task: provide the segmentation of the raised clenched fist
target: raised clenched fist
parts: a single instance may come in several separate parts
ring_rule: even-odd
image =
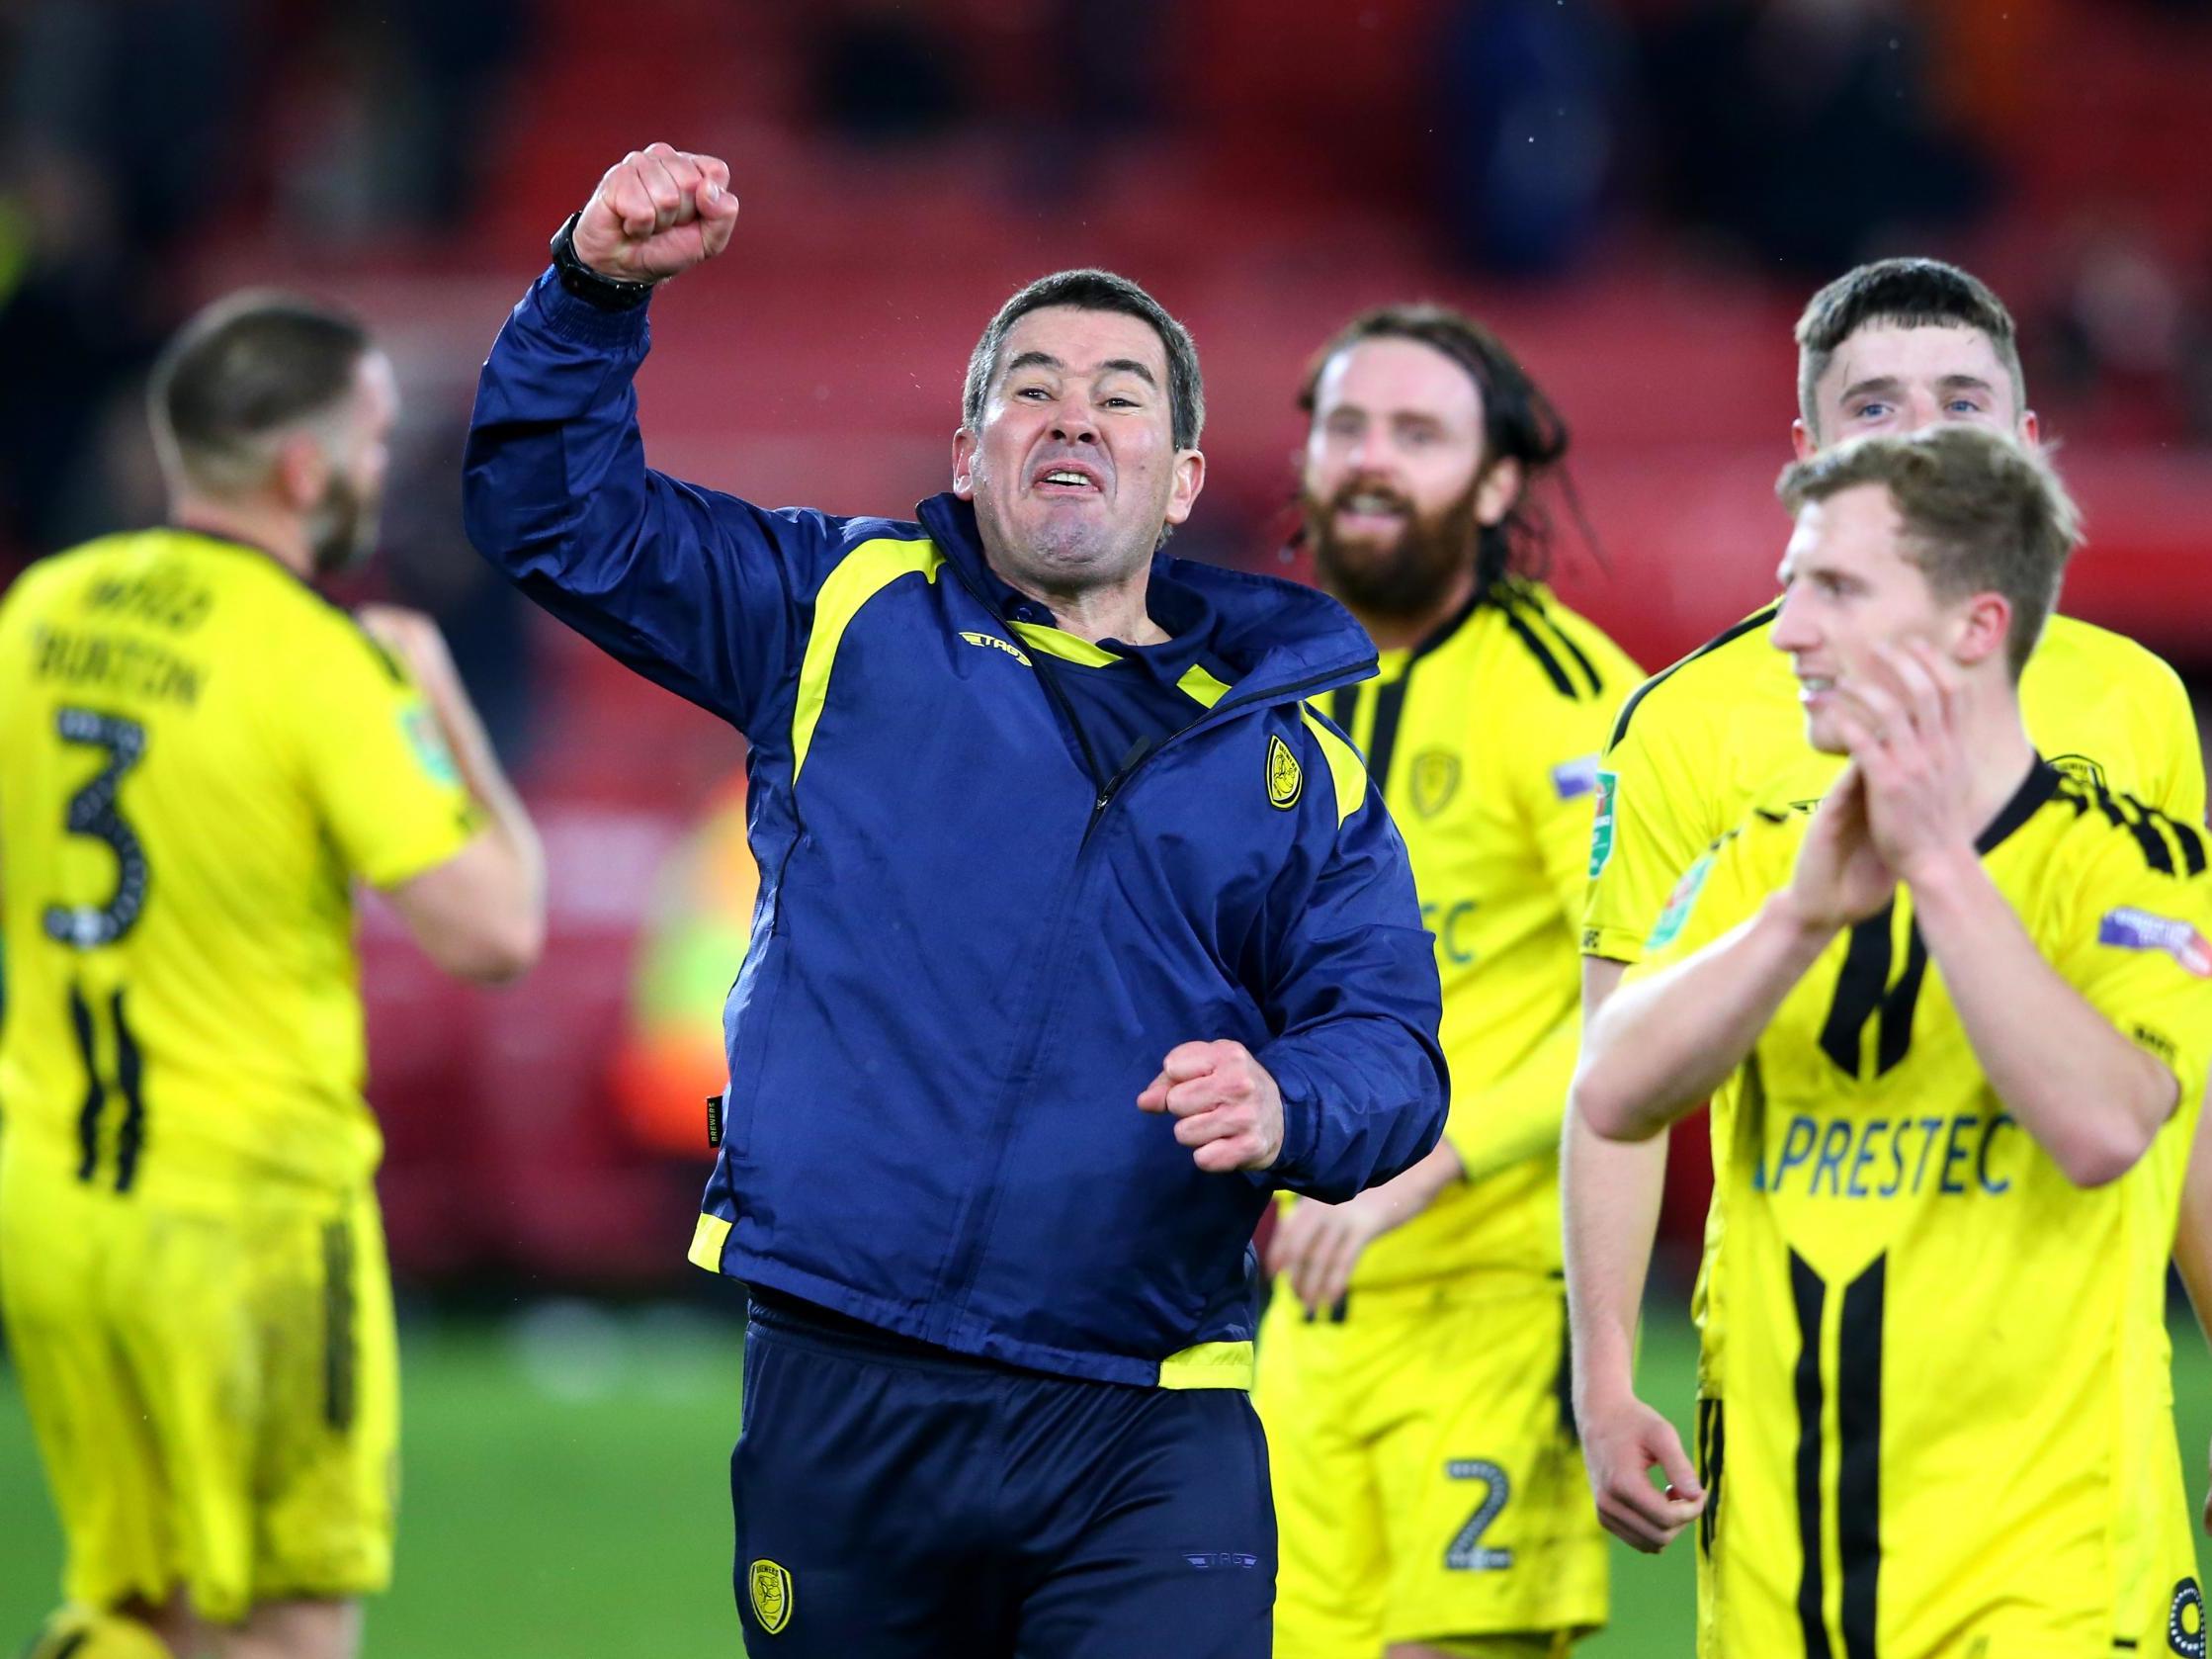
[[[572,240],[577,259],[602,276],[620,281],[656,282],[671,278],[723,251],[739,211],[726,164],[717,157],[682,151],[657,141],[625,157],[605,174],[576,223]]]

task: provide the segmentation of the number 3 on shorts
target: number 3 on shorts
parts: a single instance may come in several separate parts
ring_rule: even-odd
[[[1481,1537],[1507,1505],[1511,1487],[1505,1471],[1496,1463],[1484,1459],[1453,1459],[1446,1464],[1446,1473],[1451,1480],[1483,1481],[1486,1489],[1481,1503],[1455,1536],[1445,1553],[1445,1565],[1448,1570],[1479,1572],[1502,1570],[1511,1566],[1513,1558],[1511,1549],[1482,1546]]]

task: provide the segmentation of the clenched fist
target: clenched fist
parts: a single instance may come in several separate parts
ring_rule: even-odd
[[[1241,1043],[1225,1040],[1181,1043],[1164,1057],[1161,1073],[1137,1096],[1140,1109],[1173,1114],[1175,1140],[1193,1150],[1194,1164],[1208,1174],[1266,1169],[1274,1165],[1283,1141],[1283,1103],[1277,1082]]]
[[[728,242],[738,212],[726,164],[716,157],[677,150],[657,141],[625,157],[605,174],[576,223],[572,240],[577,259],[601,276],[620,281],[659,283],[721,253]]]

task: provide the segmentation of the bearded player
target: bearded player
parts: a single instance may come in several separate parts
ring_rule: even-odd
[[[1614,644],[1532,577],[1545,530],[1529,491],[1567,451],[1567,427],[1510,353],[1482,324],[1437,306],[1396,306],[1358,316],[1318,354],[1301,400],[1311,419],[1302,482],[1304,528],[1323,585],[1354,612],[1380,648],[1380,678],[1331,694],[1324,707],[1362,750],[1407,844],[1445,994],[1442,1038],[1456,1091],[1443,1142],[1406,1173],[1342,1204],[1290,1201],[1269,1248],[1276,1285],[1262,1335],[1257,1398],[1273,1451],[1281,1550],[1276,1652],[1290,1659],[1553,1654],[1605,1618],[1605,1541],[1583,1495],[1580,1454],[1565,1399],[1565,1310],[1560,1275],[1557,1136],[1578,1040],[1576,948],[1598,747],[1638,669]]]

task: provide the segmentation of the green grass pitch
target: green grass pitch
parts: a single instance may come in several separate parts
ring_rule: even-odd
[[[395,1589],[371,1608],[366,1654],[413,1659],[604,1659],[607,1654],[736,1654],[740,1649],[728,1593],[726,1454],[735,1430],[740,1346],[732,1323],[666,1311],[640,1313],[552,1306],[506,1322],[412,1321],[402,1333],[405,1368],[403,1501]],[[0,1365],[0,1653],[25,1639],[54,1600],[59,1544],[13,1375]],[[1594,1659],[1676,1659],[1691,1648],[1692,1564],[1686,1541],[1658,1559],[1617,1547],[1613,1626],[1577,1651]],[[2192,1492],[2202,1495],[2206,1436],[2212,1433],[2212,1359],[2185,1321],[2175,1326],[2181,1445]],[[1645,1343],[1645,1377],[1655,1400],[1685,1420],[1691,1391],[1693,1343],[1676,1298],[1656,1309]]]

